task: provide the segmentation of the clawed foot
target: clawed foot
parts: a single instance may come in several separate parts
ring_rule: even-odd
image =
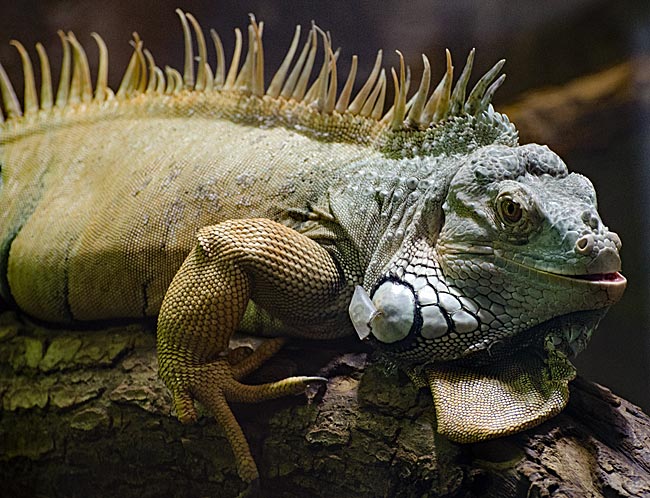
[[[311,376],[291,377],[274,382],[257,385],[242,384],[239,380],[257,368],[282,347],[285,339],[271,339],[252,352],[245,348],[237,348],[224,357],[205,365],[187,366],[178,370],[175,379],[179,382],[172,387],[177,413],[182,422],[189,422],[196,419],[194,400],[198,401],[210,411],[224,430],[233,450],[238,472],[243,481],[251,483],[241,496],[259,496],[259,474],[245,437],[229,406],[228,402],[240,402],[253,403],[294,394],[300,394],[313,387],[328,383],[325,377]]]

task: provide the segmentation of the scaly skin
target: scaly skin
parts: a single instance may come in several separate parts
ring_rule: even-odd
[[[235,422],[226,401],[255,402],[304,391],[305,387],[320,378],[297,377],[259,386],[246,386],[235,380],[251,360],[233,365],[220,354],[227,350],[230,337],[240,323],[249,300],[273,312],[283,323],[299,325],[307,330],[335,330],[345,325],[345,307],[351,292],[344,292],[345,284],[334,261],[322,247],[291,229],[267,219],[229,220],[198,231],[199,244],[190,254],[172,282],[162,306],[158,326],[158,347],[160,374],[172,391],[178,417],[183,421],[193,421],[197,418],[191,399],[197,399],[210,409],[225,428],[238,462],[239,472],[244,480],[255,480],[258,476],[242,432]],[[263,358],[270,356],[277,349],[267,345],[268,351],[256,353]]]
[[[568,382],[575,373],[565,355],[579,353],[608,307],[620,298],[626,283],[620,271],[620,240],[599,220],[593,187],[584,177],[570,173],[557,155],[539,145],[518,146],[515,126],[490,106],[491,96],[502,81],[499,62],[465,96],[474,53],[454,86],[449,55],[446,74],[431,95],[428,59],[419,89],[407,104],[406,68],[400,66],[393,109],[383,114],[386,79],[378,61],[367,83],[352,100],[352,76],[338,97],[334,56],[327,36],[314,27],[296,63],[292,63],[299,33],[285,63],[267,87],[264,81],[261,30],[253,18],[249,31],[249,51],[243,66],[208,68],[202,32],[194,18],[179,11],[187,45],[184,75],[172,70],[162,73],[136,37],[134,57],[115,95],[100,76],[93,94],[84,51],[71,34],[63,38],[65,51],[72,51],[72,81],[64,73],[55,104],[47,82],[38,102],[29,57],[19,43],[26,81],[25,103],[21,108],[0,65],[0,89],[5,107],[0,119],[0,203],[0,291],[5,299],[36,318],[61,323],[158,316],[159,374],[172,393],[176,412],[182,423],[196,420],[195,400],[205,405],[224,429],[233,448],[240,476],[255,489],[259,476],[245,438],[228,405],[231,401],[253,402],[299,392],[319,377],[295,377],[253,387],[240,382],[293,336],[322,339],[356,333],[379,350],[379,357],[404,369],[417,384],[431,387],[440,432],[459,442],[477,441],[521,431],[557,414],[568,401]],[[252,353],[228,350],[229,339],[237,328],[273,337]],[[308,87],[318,37],[322,35],[326,58],[312,88]],[[198,41],[199,61],[195,75],[190,24]],[[47,59],[40,52],[43,74],[47,75]]]

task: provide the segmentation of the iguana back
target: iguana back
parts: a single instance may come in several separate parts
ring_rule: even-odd
[[[52,109],[44,96],[41,110],[31,109],[27,101],[23,118],[6,122],[0,134],[3,216],[0,220],[0,267],[2,295],[33,316],[53,322],[155,316],[173,276],[193,246],[197,229],[231,218],[266,217],[297,228],[314,207],[325,202],[323,196],[349,162],[379,153],[370,145],[382,127],[376,120],[351,114],[324,120],[309,98],[283,99],[251,96],[246,78],[191,89],[191,75],[168,74],[166,92],[163,77],[145,72],[141,44],[137,45],[134,61],[140,64],[137,74],[125,75],[124,90],[115,97],[100,82],[93,100],[77,80],[88,70],[81,48],[70,34],[63,45],[72,44],[74,74],[67,100]],[[5,77],[4,94],[9,102],[9,84]],[[315,45],[315,30],[308,40]],[[158,84],[144,88],[146,81]],[[183,81],[179,88],[169,86]]]
[[[0,222],[5,248],[11,247],[6,272],[12,297],[22,309],[39,318],[56,322],[78,320],[155,316],[169,283],[194,244],[197,229],[231,218],[264,217],[295,225],[300,221],[290,215],[317,205],[346,162],[368,155],[369,149],[356,144],[319,141],[279,126],[259,127],[212,117],[208,109],[225,107],[220,94],[180,95],[170,97],[147,97],[145,101],[119,102],[107,111],[94,103],[78,119],[42,133],[39,129],[15,138],[3,137],[2,151],[4,216]],[[183,111],[194,108],[191,118]]]

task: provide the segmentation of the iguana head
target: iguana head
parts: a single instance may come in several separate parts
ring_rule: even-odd
[[[589,334],[607,308],[621,298],[626,282],[620,272],[620,238],[603,224],[598,213],[594,188],[584,176],[569,172],[563,161],[546,147],[532,144],[514,147],[499,145],[483,147],[468,155],[452,179],[443,205],[444,221],[437,238],[426,232],[426,212],[422,213],[423,228],[405,241],[400,251],[372,291],[371,297],[376,313],[369,325],[371,336],[380,348],[396,358],[416,364],[459,359],[493,347],[497,344],[549,321],[579,312],[581,324],[591,316],[591,325],[579,333],[567,325],[551,339],[567,354],[575,354],[583,349]]]
[[[406,230],[400,246],[367,292],[358,286],[350,306],[352,320],[360,336],[367,337],[387,359],[427,379],[432,391],[438,419],[438,430],[461,442],[473,441],[511,433],[537,424],[560,411],[568,401],[568,382],[576,373],[565,357],[581,352],[606,310],[621,298],[627,280],[621,275],[620,238],[603,224],[598,213],[595,190],[587,178],[568,171],[563,161],[545,146],[517,144],[517,131],[507,118],[484,105],[473,115],[457,99],[448,118],[422,131],[399,130],[391,135],[383,151],[398,162],[435,156],[436,180],[447,185],[442,203],[440,190],[421,193],[412,228]]]
[[[597,211],[596,195],[592,184],[584,176],[569,172],[563,161],[546,147],[532,144],[523,146],[492,145],[479,148],[465,157],[451,179],[442,208],[443,221],[439,233],[431,233],[428,217],[435,216],[436,205],[423,208],[418,224],[368,295],[359,286],[351,303],[351,316],[360,335],[368,334],[372,343],[389,359],[425,376],[432,390],[438,418],[438,430],[456,440],[466,442],[507,434],[535,425],[562,410],[568,399],[567,383],[576,373],[565,357],[580,352],[607,309],[621,298],[627,280],[621,275],[620,238],[603,224]]]
[[[458,352],[463,355],[489,346],[497,340],[523,332],[546,321],[575,312],[592,312],[595,327],[602,310],[619,300],[625,287],[625,280],[620,274],[620,238],[603,224],[597,211],[596,194],[589,180],[576,173],[569,174],[562,160],[545,146],[529,145],[515,148],[497,146],[484,148],[470,155],[452,181],[443,209],[445,221],[435,247],[438,262],[449,286],[456,289],[469,300],[461,309],[477,319],[477,340],[464,341],[468,348]],[[584,348],[584,336],[572,332],[554,341],[563,346],[567,353],[577,353]],[[470,328],[452,313],[449,317],[456,330]],[[461,314],[467,322],[474,322],[468,316]]]

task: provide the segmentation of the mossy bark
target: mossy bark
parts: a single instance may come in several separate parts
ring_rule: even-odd
[[[399,372],[387,373],[368,360],[368,353],[345,341],[341,343],[301,343],[285,349],[251,381],[296,373],[325,375],[329,380],[326,389],[254,406],[237,405],[234,410],[248,437],[262,474],[264,496],[279,497],[312,496],[334,497],[511,496],[600,496],[631,497],[650,495],[650,419],[635,407],[601,387],[580,379],[573,383],[570,404],[562,414],[539,427],[514,436],[480,444],[456,445],[435,434],[435,417],[429,393],[417,389]],[[2,409],[0,420],[0,487],[7,496],[23,497],[88,496],[155,497],[235,496],[244,488],[236,474],[230,450],[221,430],[206,415],[195,425],[183,426],[170,414],[170,395],[156,374],[155,338],[151,327],[134,325],[97,330],[50,330],[25,321],[10,311],[0,315],[0,366]]]

